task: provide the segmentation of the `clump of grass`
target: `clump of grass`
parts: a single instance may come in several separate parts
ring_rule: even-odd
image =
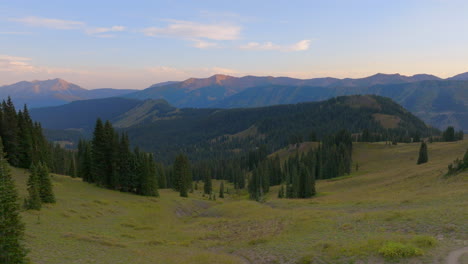
[[[382,246],[379,250],[379,254],[388,259],[398,259],[412,257],[419,256],[423,255],[423,251],[420,249],[414,246],[397,242],[388,242]]]
[[[147,245],[154,246],[163,245],[164,243],[163,241],[157,240],[153,240],[146,242]]]
[[[255,239],[248,242],[249,245],[256,245],[265,243],[268,241],[265,239],[261,239],[261,238],[259,239]]]
[[[314,256],[310,255],[306,255],[308,256],[304,256],[298,259],[295,263],[296,264],[312,264],[313,262]]]
[[[426,248],[432,247],[436,245],[437,244],[437,240],[434,237],[422,235],[417,235],[419,236],[415,236],[411,241],[413,244],[419,247]]]

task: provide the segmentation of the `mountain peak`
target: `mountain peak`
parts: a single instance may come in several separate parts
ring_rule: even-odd
[[[224,81],[225,80],[234,78],[234,77],[227,75],[220,74],[216,74],[212,76],[211,75],[210,79],[214,79],[217,83],[220,82]]]

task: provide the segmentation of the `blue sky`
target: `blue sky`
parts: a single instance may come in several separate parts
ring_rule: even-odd
[[[430,73],[445,78],[468,70],[468,0],[378,0],[268,1],[258,0],[242,1],[205,0],[181,1],[170,0],[148,1],[21,1],[0,1],[0,86],[23,80],[62,78],[89,89],[105,87],[143,89],[154,83],[171,80],[181,80],[191,77],[206,77],[218,73],[236,76],[251,75],[289,76],[299,78],[330,77],[363,77],[380,72],[405,74]]]

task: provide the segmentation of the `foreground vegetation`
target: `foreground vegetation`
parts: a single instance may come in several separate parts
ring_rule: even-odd
[[[178,192],[167,189],[160,190],[161,198],[145,197],[103,189],[83,182],[79,179],[54,174],[53,181],[57,204],[44,204],[42,211],[26,211],[21,214],[26,226],[26,245],[31,250],[28,256],[35,263],[262,263],[433,263],[442,263],[450,250],[461,247],[468,234],[466,209],[468,205],[468,173],[446,177],[447,165],[458,157],[462,158],[468,146],[466,141],[428,144],[429,163],[416,165],[420,143],[389,145],[378,143],[358,143],[353,146],[353,162],[359,164],[358,171],[353,170],[352,175],[334,179],[317,181],[317,197],[310,199],[277,199],[280,186],[273,186],[262,204],[249,200],[247,191],[236,192],[231,184],[225,183],[224,199],[218,197],[214,200],[203,194],[202,184],[187,198],[180,197]],[[21,169],[12,169],[22,199],[27,196],[26,183],[29,173]],[[213,193],[219,194],[220,182],[213,180]]]

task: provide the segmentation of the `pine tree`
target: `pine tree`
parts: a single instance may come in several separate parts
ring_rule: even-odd
[[[53,188],[47,165],[43,163],[39,163],[37,166],[37,170],[39,182],[39,191],[42,203],[55,203],[55,197],[53,192]]]
[[[18,196],[16,188],[10,173],[8,164],[5,158],[5,155],[3,151],[3,144],[0,137],[0,263],[11,264],[20,264],[27,263],[26,256],[27,252],[23,245],[24,231],[24,226],[21,221],[19,213],[20,208],[17,202]]]
[[[106,175],[106,159],[105,155],[106,149],[106,137],[103,124],[101,119],[97,119],[93,135],[92,144],[91,150],[92,150],[91,154],[92,160],[91,176],[88,182],[95,183],[101,186],[104,186]]]
[[[179,191],[181,197],[188,197],[188,191],[192,184],[192,176],[190,166],[188,159],[185,155],[181,154],[176,157],[176,159],[174,163],[174,171],[175,189]]]
[[[284,198],[285,197],[284,190],[284,185],[281,185],[281,186],[278,193],[278,198]]]
[[[28,179],[27,186],[28,193],[29,195],[26,201],[25,207],[28,209],[39,210],[41,209],[41,202],[42,204],[39,187],[40,185],[38,173],[36,166],[32,165],[30,169],[30,175]]]
[[[219,198],[224,198],[224,183],[225,182],[221,181],[220,185],[219,189],[220,187],[219,194]]]
[[[428,161],[428,157],[427,144],[424,142],[422,142],[420,148],[419,155],[417,163],[418,165],[420,164],[427,163]]]
[[[204,176],[204,194],[206,194],[211,195],[212,189],[212,181],[210,175],[207,173],[205,173]]]
[[[14,166],[19,166],[19,159],[18,155],[19,151],[19,145],[18,138],[19,130],[17,117],[17,113],[14,105],[10,97],[8,97],[7,102],[3,101],[2,105],[3,111],[3,120],[1,128],[1,135],[4,141],[4,150],[6,153],[6,157],[9,163]]]

